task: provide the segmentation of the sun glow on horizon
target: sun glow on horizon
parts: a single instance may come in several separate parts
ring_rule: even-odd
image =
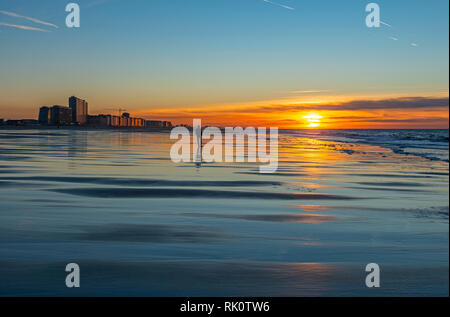
[[[305,119],[308,123],[307,127],[311,128],[315,128],[319,127],[321,122],[320,121],[323,117],[320,115],[316,113],[309,113],[309,114],[304,116],[303,119]]]
[[[152,120],[170,121],[174,124],[192,124],[192,119],[201,118],[205,124],[212,126],[226,127],[235,126],[276,126],[281,129],[365,129],[369,128],[376,129],[439,128],[448,129],[448,96],[443,97],[436,95],[429,97],[412,97],[403,95],[395,97],[388,96],[384,99],[364,97],[364,99],[339,98],[335,101],[329,101],[322,104],[313,104],[285,103],[280,100],[261,100],[257,102],[244,102],[238,105],[234,103],[203,106],[192,106],[168,108],[139,109],[133,112],[134,116]],[[431,108],[426,105],[435,102],[439,102]],[[418,107],[418,103],[422,103],[423,107]],[[360,107],[354,106],[360,103]]]

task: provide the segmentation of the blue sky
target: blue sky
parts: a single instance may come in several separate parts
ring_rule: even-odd
[[[290,0],[273,1],[296,9],[291,10],[259,0],[84,0],[76,2],[81,6],[81,28],[68,30],[65,25],[65,6],[69,1],[30,0],[0,1],[0,9],[55,24],[56,28],[0,13],[0,23],[15,24],[42,28],[51,32],[24,30],[0,24],[0,96],[0,117],[31,113],[38,105],[65,103],[68,95],[76,94],[88,99],[92,108],[100,111],[105,107],[124,105],[132,109],[171,108],[272,100],[288,97],[294,91],[332,91],[334,95],[350,96],[418,95],[425,96],[448,92],[448,0],[377,1],[381,8],[381,19],[392,26],[369,30],[365,25],[365,5],[371,1],[349,0],[345,1],[325,0],[310,1]],[[397,37],[396,42],[388,37]]]

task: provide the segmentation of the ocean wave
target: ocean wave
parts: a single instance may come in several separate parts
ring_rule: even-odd
[[[422,130],[418,129],[412,130],[385,130],[365,129],[351,130],[353,129],[343,130],[323,130],[285,130],[281,131],[287,136],[302,137],[322,140],[326,141],[339,142],[358,143],[374,145],[388,148],[392,150],[396,153],[420,156],[427,159],[449,162],[449,130]]]

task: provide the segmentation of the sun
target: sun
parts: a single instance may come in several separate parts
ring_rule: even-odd
[[[316,113],[310,113],[306,115],[302,118],[304,119],[308,122],[308,126],[306,127],[312,128],[316,128],[320,126],[320,121],[323,117],[320,115]]]

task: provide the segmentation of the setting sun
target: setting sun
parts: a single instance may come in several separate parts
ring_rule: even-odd
[[[320,115],[316,113],[309,113],[309,114],[304,116],[303,118],[308,122],[308,127],[312,128],[316,128],[320,126],[320,121],[323,117]]]

